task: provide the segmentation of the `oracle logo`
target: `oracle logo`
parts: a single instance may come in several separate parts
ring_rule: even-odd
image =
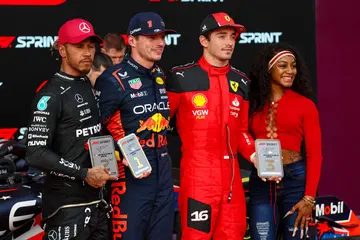
[[[65,0],[0,0],[0,5],[17,6],[54,6],[59,5],[67,1]]]

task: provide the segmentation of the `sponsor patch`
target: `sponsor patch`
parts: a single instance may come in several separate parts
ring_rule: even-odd
[[[139,89],[142,85],[141,79],[139,78],[134,78],[136,79],[132,79],[128,81],[129,84],[132,89]]]
[[[47,104],[47,103],[51,97],[49,96],[43,96],[39,101],[37,104],[37,108],[39,111],[43,111],[46,110],[48,105]]]
[[[195,94],[192,98],[192,102],[196,109],[197,108],[202,108],[206,107],[206,105],[208,101],[207,97],[203,94],[202,93],[199,93]]]

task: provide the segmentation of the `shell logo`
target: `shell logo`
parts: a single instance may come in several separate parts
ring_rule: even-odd
[[[207,97],[203,94],[200,93],[196,94],[195,94],[192,99],[193,105],[197,108],[201,108],[205,107],[208,101]]]

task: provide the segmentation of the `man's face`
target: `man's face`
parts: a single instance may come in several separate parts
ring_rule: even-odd
[[[207,50],[209,54],[221,61],[223,61],[230,60],[232,56],[235,46],[236,38],[236,33],[233,27],[225,27],[217,29],[210,33],[209,38],[209,40],[205,39],[203,39],[203,41],[200,39],[201,43],[206,50]],[[201,38],[204,38],[203,35]]]
[[[117,50],[114,48],[107,49],[109,50],[101,49],[103,50],[102,52],[109,56],[111,58],[114,65],[117,64],[121,63],[125,55],[125,48],[124,48],[121,50]]]
[[[95,53],[95,43],[93,42],[88,39],[85,40],[77,44],[71,44],[67,43],[64,45],[60,45],[59,48],[59,52],[61,55],[63,59],[63,64],[65,64],[81,75],[86,75],[90,71],[94,57]]]
[[[135,51],[139,56],[147,61],[151,62],[155,62],[160,60],[165,47],[165,33],[161,33],[161,34],[145,36],[146,35],[140,35],[137,37],[131,37],[133,38],[132,43],[132,51]]]

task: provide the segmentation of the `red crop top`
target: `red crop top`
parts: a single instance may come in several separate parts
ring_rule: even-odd
[[[306,170],[306,184],[305,195],[309,195],[315,197],[320,175],[321,164],[322,160],[321,145],[321,136],[318,112],[314,103],[309,99],[298,94],[291,90],[286,90],[284,95],[279,101],[272,103],[270,109],[268,103],[261,112],[254,113],[251,117],[249,126],[252,133],[256,139],[268,139],[270,138],[279,139],[281,144],[282,149],[300,152],[301,144],[303,139],[305,140],[306,156],[307,165]]]

